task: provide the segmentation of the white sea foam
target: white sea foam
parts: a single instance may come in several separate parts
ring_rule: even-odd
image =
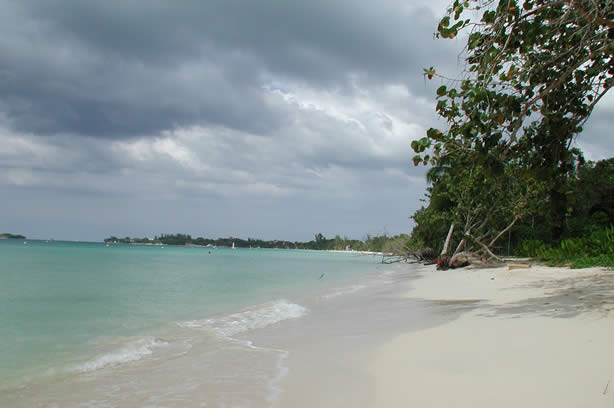
[[[269,391],[267,397],[268,407],[274,407],[283,390],[280,384],[281,380],[288,374],[289,370],[285,363],[285,361],[289,355],[288,351],[284,350],[260,347],[256,346],[250,341],[246,341],[245,345],[251,349],[269,351],[277,354],[276,367],[276,374],[268,379],[268,385]]]
[[[114,366],[120,364],[139,360],[146,356],[153,354],[154,348],[170,344],[163,340],[155,338],[141,338],[126,344],[122,347],[116,350],[101,355],[92,360],[74,367],[74,371],[85,373],[101,369],[108,366]]]
[[[211,331],[221,337],[228,337],[254,329],[263,328],[287,319],[298,318],[305,315],[308,311],[305,307],[282,299],[277,301],[265,304],[259,307],[228,315],[218,317],[199,320],[195,320],[178,323],[179,327],[200,329]]]

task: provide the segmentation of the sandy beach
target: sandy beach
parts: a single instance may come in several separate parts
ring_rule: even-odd
[[[467,269],[436,271],[434,267],[419,267],[421,278],[412,282],[412,287],[407,296],[445,305],[460,313],[456,319],[434,327],[400,335],[376,348],[368,363],[373,382],[373,396],[368,405],[375,407],[614,407],[614,271],[598,268],[574,270],[541,266],[527,268]]]

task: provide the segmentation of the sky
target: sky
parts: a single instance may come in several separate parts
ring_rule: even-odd
[[[452,77],[459,71],[460,40],[434,40],[433,33],[446,8],[447,1],[385,0],[290,1],[187,0],[179,2],[156,0],[109,0],[98,2],[75,0],[0,0],[0,232],[22,233],[31,238],[99,241],[109,236],[147,236],[180,232],[195,236],[311,240],[316,233],[361,239],[370,234],[411,232],[411,214],[423,204],[425,168],[413,166],[410,141],[423,137],[429,127],[443,126],[435,114],[435,89],[441,84],[423,79],[423,68],[431,66]],[[609,94],[596,110],[577,143],[591,160],[614,156],[609,136],[614,100]]]

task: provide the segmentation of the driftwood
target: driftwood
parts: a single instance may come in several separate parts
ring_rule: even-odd
[[[467,266],[470,264],[471,254],[463,252],[455,254],[450,260],[449,263],[449,267],[452,268],[457,268]]]

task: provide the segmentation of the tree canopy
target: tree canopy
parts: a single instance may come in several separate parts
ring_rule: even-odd
[[[502,160],[514,154],[535,167],[555,164],[566,159],[565,153],[596,105],[614,84],[614,3],[610,0],[603,1],[541,0],[520,2],[507,0],[497,1],[472,0],[463,2],[456,0],[438,26],[436,35],[441,38],[455,38],[459,33],[467,31],[465,78],[451,80],[437,89],[438,101],[436,110],[449,124],[448,130],[429,129],[427,137],[413,144],[414,150],[420,153],[433,146],[433,156],[416,156],[414,161],[431,162],[444,155],[471,149],[476,160]],[[433,67],[424,71],[429,78],[439,76]],[[475,21],[465,14],[482,13],[481,20]],[[553,151],[547,156],[542,155],[546,149]]]
[[[549,218],[553,240],[563,235],[565,217],[569,215],[570,183],[576,177],[575,170],[585,163],[581,153],[572,144],[595,107],[614,84],[614,2],[610,0],[536,0],[520,2],[512,0],[489,1],[479,0],[460,1],[456,0],[438,24],[436,37],[450,39],[463,34],[467,41],[464,51],[466,66],[460,78],[448,78],[441,75],[432,67],[424,70],[428,80],[437,78],[443,82],[437,90],[436,112],[447,122],[447,129],[428,129],[426,137],[412,142],[414,164],[431,164],[430,180],[431,216],[434,196],[438,205],[444,204],[445,211],[437,213],[440,220],[465,227],[457,237],[460,242],[480,246],[487,252],[500,236],[527,215],[539,215]],[[418,223],[428,217],[428,208],[413,215]]]

